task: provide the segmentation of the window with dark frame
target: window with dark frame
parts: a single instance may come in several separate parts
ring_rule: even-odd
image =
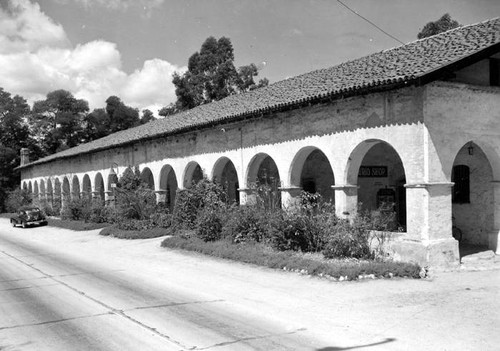
[[[470,170],[468,166],[464,165],[458,165],[453,167],[452,174],[452,181],[454,184],[452,192],[452,202],[461,204],[470,203]]]

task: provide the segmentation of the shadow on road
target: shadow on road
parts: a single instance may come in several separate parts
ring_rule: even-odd
[[[387,338],[383,341],[380,341],[380,342],[362,345],[358,345],[349,347],[326,347],[318,349],[315,350],[317,351],[332,351],[349,350],[362,348],[366,348],[374,346],[381,345],[386,343],[393,342],[397,339],[394,338]]]

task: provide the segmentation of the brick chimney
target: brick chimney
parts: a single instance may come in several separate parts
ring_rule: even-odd
[[[30,162],[29,157],[29,149],[25,148],[22,148],[20,153],[21,159],[20,166],[23,166],[29,163]]]

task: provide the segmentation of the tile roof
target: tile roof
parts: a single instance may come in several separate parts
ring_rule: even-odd
[[[420,79],[500,43],[500,17],[476,24],[461,27],[390,49],[379,52],[329,68],[318,70],[287,79],[247,93],[230,96],[222,100],[205,105],[133,128],[115,133],[97,140],[42,158],[20,168],[78,155],[128,144],[136,141],[170,135],[229,121],[277,111],[283,108],[292,108],[323,99],[339,96],[399,87],[405,84],[415,84]]]

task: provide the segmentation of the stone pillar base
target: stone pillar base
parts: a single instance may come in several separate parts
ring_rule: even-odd
[[[287,209],[285,208],[289,208],[291,209],[296,207],[300,205],[300,196],[302,189],[303,188],[297,187],[280,187],[277,189],[281,191],[281,198],[282,208]]]
[[[155,192],[156,198],[156,202],[159,203],[166,203],[166,197],[167,191],[165,190],[158,190],[156,191]]]
[[[488,248],[494,252],[495,254],[500,255],[500,230],[496,230],[494,231],[489,233],[488,238]]]
[[[459,267],[460,259],[458,241],[452,238],[427,241],[422,241],[415,237],[410,236],[406,233],[380,232],[375,231],[371,233],[371,250],[381,250],[384,256],[395,261],[413,262],[418,264],[423,267],[427,267],[435,269],[454,269]]]

